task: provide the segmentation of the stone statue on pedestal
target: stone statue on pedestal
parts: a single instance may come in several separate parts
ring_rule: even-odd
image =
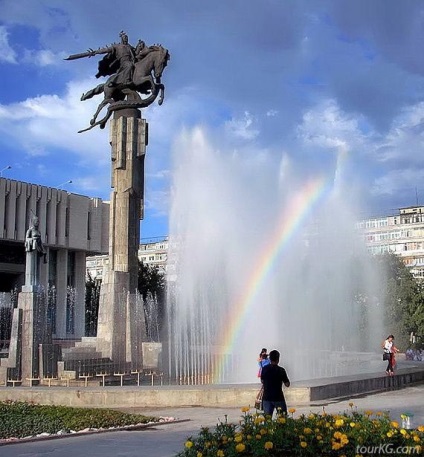
[[[26,261],[26,265],[25,286],[38,286],[40,279],[40,262],[42,256],[45,264],[46,262],[46,251],[41,238],[41,233],[39,229],[39,218],[33,215],[31,224],[26,233],[25,241]]]

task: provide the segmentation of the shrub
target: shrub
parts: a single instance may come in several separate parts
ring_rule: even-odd
[[[384,449],[388,453],[395,453],[398,448],[408,449],[412,455],[421,455],[424,437],[424,425],[412,430],[401,429],[397,422],[391,420],[387,413],[367,411],[359,413],[350,402],[351,410],[342,414],[330,415],[325,412],[294,417],[295,409],[290,409],[288,417],[279,413],[275,420],[258,413],[250,413],[249,408],[242,408],[243,415],[240,424],[220,423],[212,431],[204,427],[196,437],[189,437],[185,444],[185,449],[176,457],[233,457],[237,456],[256,457],[266,456],[270,457],[299,456],[351,456],[373,454],[372,448]]]
[[[53,434],[59,431],[77,431],[89,428],[107,428],[132,425],[142,423],[146,423],[154,420],[154,418],[135,414],[128,414],[110,409],[76,408],[61,406],[52,406],[40,405],[23,402],[0,402],[0,439],[13,437],[20,438],[28,436],[33,436],[42,433],[48,433]]]

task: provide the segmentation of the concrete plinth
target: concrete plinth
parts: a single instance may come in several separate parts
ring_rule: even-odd
[[[46,302],[43,298],[43,294],[39,290],[38,286],[23,286],[22,291],[19,295],[18,300],[18,309],[21,310],[20,315],[16,324],[16,329],[12,327],[12,333],[15,332],[11,339],[17,345],[10,352],[9,368],[18,368],[20,357],[20,373],[23,386],[30,386],[40,378],[39,353],[39,345],[48,341],[47,328],[47,315]]]
[[[42,404],[50,404],[80,407],[100,407],[123,408],[150,407],[148,408],[167,407],[196,406],[213,407],[234,407],[253,406],[260,384],[176,386],[143,386],[103,387],[99,386],[77,387],[41,387],[12,389],[0,388],[0,401],[10,399],[25,401],[31,401]],[[373,374],[332,378],[302,382],[294,382],[290,388],[284,389],[287,403],[292,406],[312,403],[318,399],[331,399],[343,397],[348,397],[403,388],[424,381],[424,367],[399,370],[393,378],[380,374]]]
[[[144,321],[144,313],[137,313],[135,296],[138,279],[138,250],[140,239],[140,221],[143,215],[144,173],[144,159],[147,140],[146,135],[146,122],[141,117],[141,112],[136,109],[124,109],[115,112],[110,127],[110,135],[112,170],[112,189],[110,203],[109,256],[108,270],[102,283],[100,298],[96,349],[114,362],[133,362],[137,355],[137,348],[140,338],[145,340],[146,334],[145,323],[137,326],[133,320],[135,316]]]

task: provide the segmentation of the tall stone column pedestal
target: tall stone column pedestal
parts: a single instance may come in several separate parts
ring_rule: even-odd
[[[18,298],[18,308],[14,314],[14,320],[11,339],[15,344],[14,348],[11,345],[8,364],[11,379],[16,379],[20,376],[23,386],[32,386],[41,375],[39,353],[39,344],[49,342],[47,326],[47,309],[45,295],[40,291],[38,286],[23,286]]]
[[[140,221],[143,217],[144,197],[144,161],[147,139],[145,120],[141,119],[141,112],[136,109],[124,109],[115,112],[110,127],[110,135],[112,166],[112,189],[110,203],[109,260],[108,270],[102,283],[100,300],[96,349],[105,357],[109,357],[115,362],[133,362],[135,356],[133,348],[135,335],[134,326],[130,316],[137,314],[134,296],[137,288],[138,274],[138,251],[140,239]],[[142,326],[145,340],[145,322]]]

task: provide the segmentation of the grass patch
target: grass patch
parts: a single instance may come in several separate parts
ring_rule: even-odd
[[[104,428],[119,427],[147,423],[155,420],[155,418],[138,414],[129,414],[110,409],[78,408],[61,406],[41,405],[23,402],[5,401],[7,402],[0,402],[0,439],[14,438],[20,438],[37,435],[41,433],[55,434],[60,431],[70,432],[71,431],[78,431],[89,428],[93,428],[97,429]]]

